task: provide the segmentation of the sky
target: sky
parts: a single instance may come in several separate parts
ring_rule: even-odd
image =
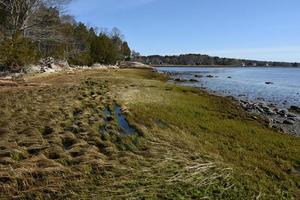
[[[95,27],[111,29],[115,27],[119,28],[125,36],[131,48],[139,52],[143,55],[174,55],[190,53],[197,53],[223,57],[240,58],[274,61],[281,61],[300,62],[300,0],[74,0],[66,10],[78,20]]]

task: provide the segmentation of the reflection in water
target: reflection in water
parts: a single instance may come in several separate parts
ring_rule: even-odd
[[[119,105],[115,104],[114,108],[115,112],[115,115],[117,119],[118,124],[123,133],[128,134],[132,134],[136,132],[136,130],[130,126],[125,117],[123,116],[121,108]]]

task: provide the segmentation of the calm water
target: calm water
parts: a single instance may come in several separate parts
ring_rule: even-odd
[[[199,81],[195,83],[191,82],[187,82],[182,84],[198,87],[204,87],[211,91],[213,91],[225,95],[229,95],[243,99],[254,100],[262,100],[269,103],[274,103],[283,107],[288,107],[292,105],[300,106],[300,68],[282,68],[278,67],[274,68],[258,67],[254,68],[250,67],[246,68],[240,67],[225,68],[207,67],[203,68],[195,67],[158,67],[157,69],[161,72],[171,72],[177,74],[173,76],[186,80],[195,79]],[[202,79],[195,77],[195,75],[203,75]],[[275,84],[267,85],[266,82],[271,82]],[[209,75],[215,76],[212,78],[205,77]]]

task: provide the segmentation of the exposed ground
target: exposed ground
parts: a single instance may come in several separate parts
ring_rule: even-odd
[[[117,70],[111,71],[96,70],[70,73],[64,72],[47,76],[27,77],[25,83],[20,82],[18,86],[0,87],[0,198],[5,199],[214,199],[300,199],[300,138],[282,134],[268,128],[262,120],[255,120],[241,109],[236,103],[224,98],[213,96],[196,89],[168,84],[165,77],[147,70]],[[117,117],[114,113],[114,105],[120,105],[131,127],[136,130],[134,134],[125,134],[119,127]],[[105,110],[109,110],[112,114],[108,116]]]

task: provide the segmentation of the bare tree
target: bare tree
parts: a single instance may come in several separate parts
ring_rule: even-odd
[[[3,24],[4,29],[5,33],[8,37],[12,37],[17,34],[20,33],[24,34],[25,31],[37,25],[36,21],[42,22],[46,22],[46,17],[41,20],[33,20],[37,17],[42,17],[37,14],[39,10],[42,6],[54,6],[58,8],[65,4],[70,2],[70,0],[0,0],[0,8],[1,12],[5,14],[5,24]]]

